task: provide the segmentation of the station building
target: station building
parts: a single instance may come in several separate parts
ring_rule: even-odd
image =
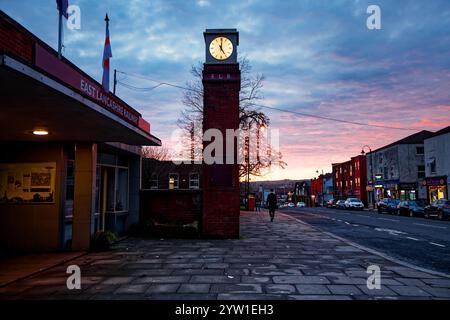
[[[151,133],[149,123],[143,119],[142,115],[118,97],[104,90],[100,84],[65,58],[58,58],[58,53],[0,10],[0,220],[0,252],[31,252],[67,250],[88,250],[93,235],[98,231],[109,230],[121,234],[139,220],[139,193],[141,185],[141,146],[159,146],[162,142]]]

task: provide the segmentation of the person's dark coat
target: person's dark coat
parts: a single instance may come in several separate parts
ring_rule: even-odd
[[[277,199],[275,194],[274,193],[270,193],[267,198],[267,203],[269,210],[274,211],[276,209],[277,205]]]

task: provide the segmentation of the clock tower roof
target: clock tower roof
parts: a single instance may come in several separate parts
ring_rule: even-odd
[[[204,33],[205,36],[207,35],[235,35],[237,36],[236,45],[239,45],[239,32],[236,30],[238,29],[206,29]],[[206,37],[205,37],[205,41],[206,41]]]

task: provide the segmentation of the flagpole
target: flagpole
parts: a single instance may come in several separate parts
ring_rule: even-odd
[[[114,96],[116,93],[117,77],[117,71],[118,70],[114,69],[114,81],[113,92]]]
[[[61,59],[62,55],[62,41],[63,23],[63,16],[61,10],[59,10],[59,24],[58,41],[58,58]]]

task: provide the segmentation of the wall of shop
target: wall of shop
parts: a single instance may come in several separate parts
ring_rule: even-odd
[[[12,251],[16,252],[41,251],[53,251],[61,249],[63,240],[61,231],[63,227],[62,206],[62,201],[65,195],[65,189],[62,182],[65,181],[65,166],[66,160],[64,152],[64,145],[60,143],[1,143],[0,148],[9,151],[0,153],[0,163],[24,163],[55,162],[56,166],[54,203],[0,203],[0,250],[4,252]]]
[[[427,178],[438,177],[447,177],[446,185],[447,187],[447,197],[450,197],[450,158],[450,132],[443,134],[425,140],[425,150],[426,176]],[[431,172],[431,160],[435,158],[435,172]]]

